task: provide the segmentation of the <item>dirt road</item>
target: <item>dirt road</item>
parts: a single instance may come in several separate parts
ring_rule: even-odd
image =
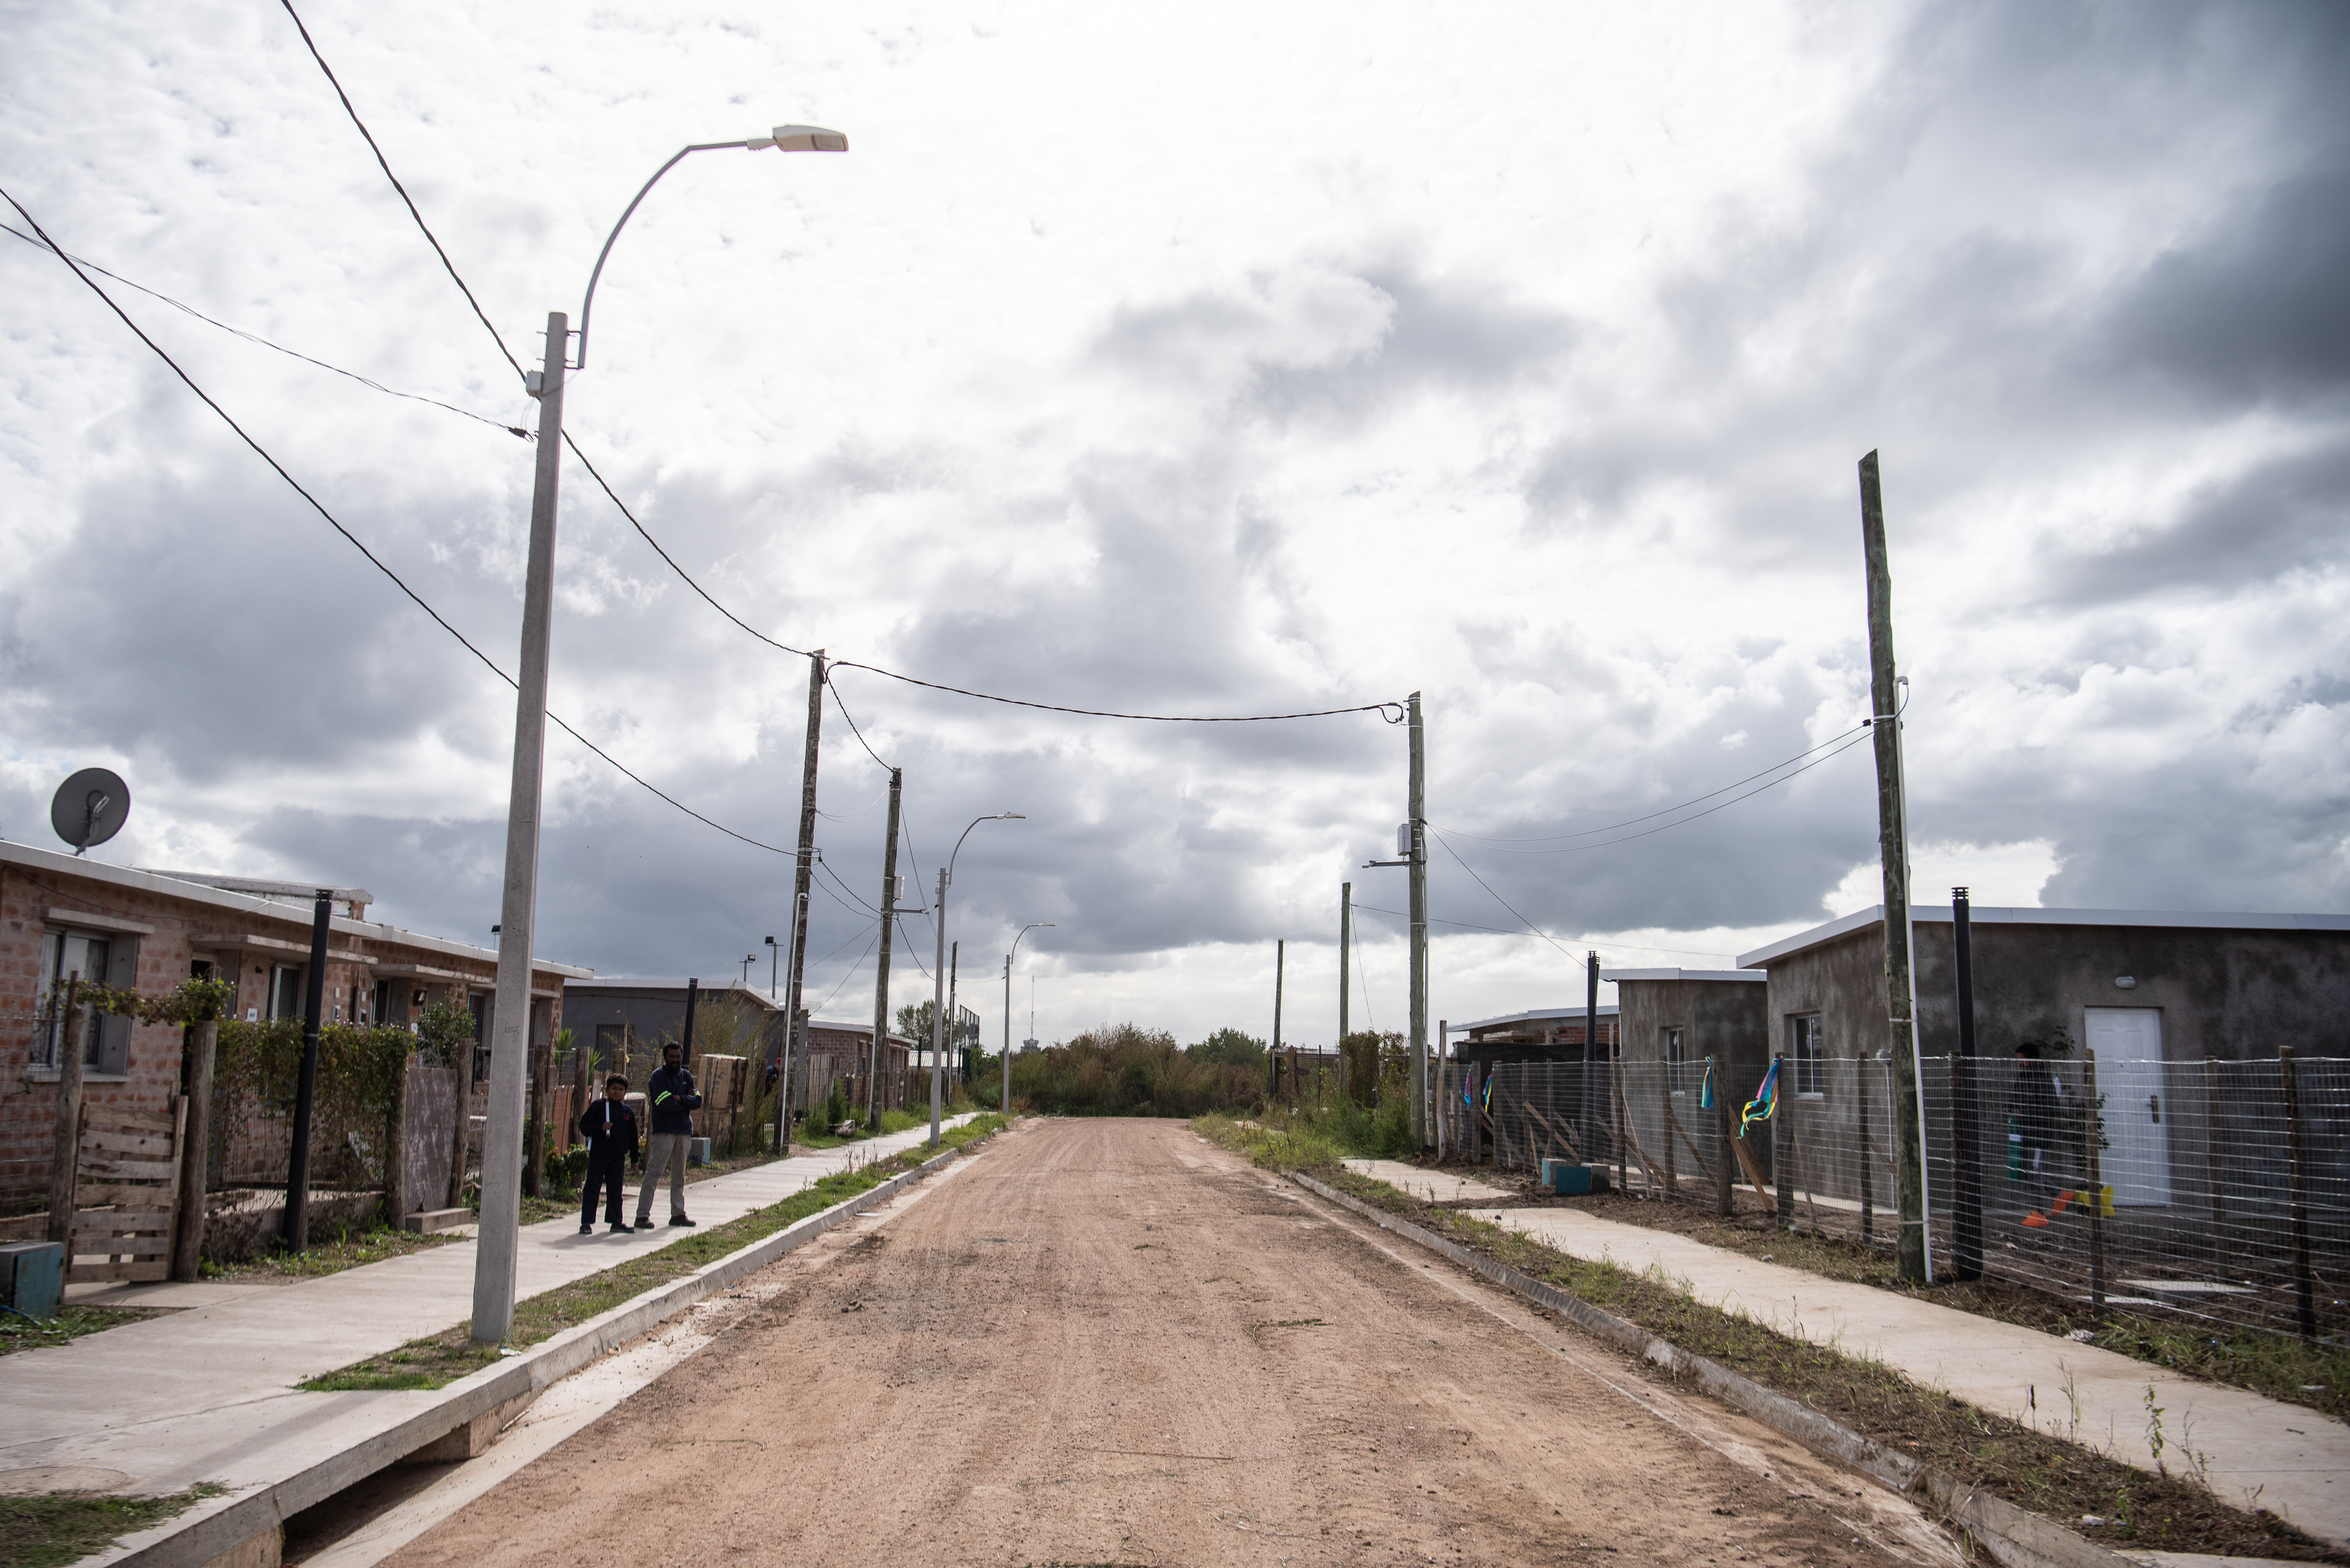
[[[1024,1123],[895,1221],[832,1259],[779,1262],[767,1294],[697,1355],[404,1550],[397,1564],[442,1564],[976,1563],[1850,1563],[1953,1559],[1933,1544],[1904,1550],[1898,1505],[1808,1460],[1755,1424],[1679,1399],[1585,1339],[1558,1351],[1570,1334],[1451,1266],[1398,1253],[1367,1227],[1201,1141],[1179,1122],[1093,1121]]]

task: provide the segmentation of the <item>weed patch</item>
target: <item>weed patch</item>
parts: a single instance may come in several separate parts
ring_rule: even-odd
[[[158,1314],[155,1309],[77,1305],[66,1305],[50,1319],[37,1323],[13,1313],[0,1314],[0,1355],[66,1344],[71,1340]]]
[[[59,1568],[109,1547],[121,1537],[162,1522],[203,1500],[221,1494],[225,1489],[202,1484],[188,1490],[161,1497],[121,1497],[79,1492],[0,1498],[0,1568]]]

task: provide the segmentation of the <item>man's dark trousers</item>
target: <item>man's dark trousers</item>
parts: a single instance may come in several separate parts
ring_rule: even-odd
[[[605,1194],[606,1223],[614,1226],[621,1226],[627,1157],[626,1149],[616,1149],[608,1153],[590,1151],[588,1158],[582,1203],[581,1222],[583,1227],[594,1224],[599,1192]]]

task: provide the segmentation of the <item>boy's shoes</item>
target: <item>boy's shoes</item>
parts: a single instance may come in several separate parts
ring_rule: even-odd
[[[654,1228],[653,1222],[648,1218],[640,1218],[635,1223],[634,1229],[638,1231],[648,1231]]]
[[[594,1234],[594,1227],[592,1223],[584,1223],[580,1226],[578,1233],[583,1236]]]
[[[2022,1223],[2025,1228],[2038,1229],[2046,1227],[2050,1222],[2046,1217],[2037,1210],[2033,1210],[2024,1217]]]
[[[2071,1190],[2064,1190],[2057,1194],[2049,1210],[2052,1216],[2061,1216],[2076,1195]]]
[[[669,1224],[672,1227],[692,1227],[697,1223],[682,1214],[671,1216]]]
[[[617,1222],[610,1225],[608,1233],[619,1234],[620,1233],[631,1233],[631,1228],[629,1224]]]

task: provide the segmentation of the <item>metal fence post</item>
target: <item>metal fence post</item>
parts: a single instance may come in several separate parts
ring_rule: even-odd
[[[1783,1055],[1776,1058],[1779,1069],[1772,1116],[1773,1133],[1772,1178],[1774,1190],[1776,1219],[1782,1228],[1794,1229],[1794,1195],[1792,1142],[1793,1092],[1787,1059]]]
[[[1714,1073],[1714,1124],[1716,1207],[1718,1217],[1729,1218],[1734,1211],[1733,1189],[1731,1165],[1735,1156],[1731,1149],[1728,1108],[1731,1092],[1727,1071],[1729,1064],[1725,1059]]]
[[[2279,1048],[2279,1066],[2285,1119],[2290,1221],[2299,1334],[2304,1342],[2314,1343],[2317,1334],[2306,1184],[2306,1169],[2300,1108],[2296,1053],[2292,1046]]]
[[[2080,1195],[2086,1202],[2090,1234],[2091,1302],[2094,1315],[2102,1318],[2106,1309],[2105,1266],[2103,1213],[2103,1187],[2101,1172],[2102,1108],[2096,1085],[2096,1065],[2094,1054],[2085,1052],[2082,1064],[2084,1113],[2083,1167],[2087,1189]]]
[[[1868,1107],[1869,1090],[1866,1081],[1866,1070],[1870,1058],[1865,1054],[1855,1060],[1858,1134],[1857,1166],[1860,1209],[1860,1234],[1865,1244],[1874,1240],[1874,1189],[1870,1161]]]

